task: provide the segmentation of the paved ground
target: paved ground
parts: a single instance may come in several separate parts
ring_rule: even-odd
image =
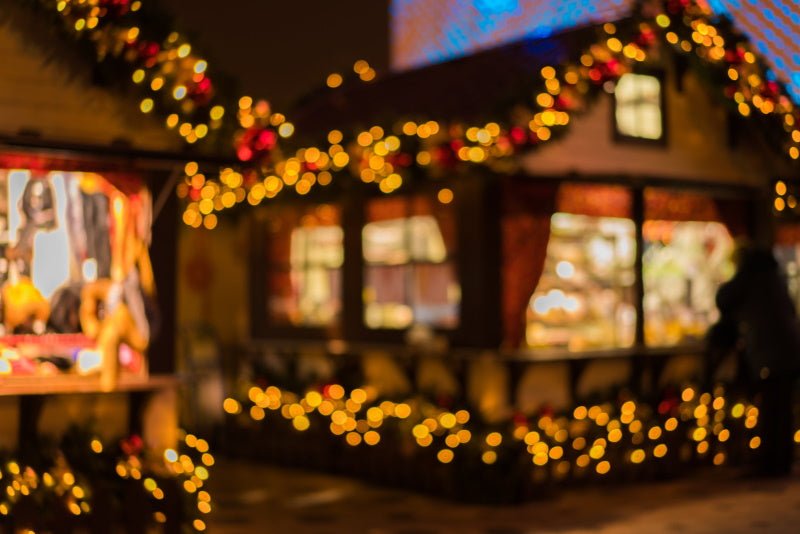
[[[216,505],[209,522],[210,534],[254,533],[325,534],[438,534],[442,533],[501,534],[553,533],[574,534],[591,532],[644,534],[667,533],[800,533],[800,474],[783,481],[745,480],[730,472],[719,471],[670,482],[570,489],[549,500],[516,506],[492,507],[464,505],[406,492],[374,487],[345,478],[258,465],[222,461],[212,473],[212,495]]]

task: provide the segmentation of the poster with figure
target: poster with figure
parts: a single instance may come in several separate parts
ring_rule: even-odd
[[[147,374],[145,355],[150,339],[150,319],[155,288],[148,253],[150,240],[151,200],[148,190],[138,181],[127,179],[120,182],[92,173],[0,169],[0,306],[2,313],[0,344],[0,375],[49,375],[60,373],[99,374],[104,387],[113,388],[120,370],[141,375]]]

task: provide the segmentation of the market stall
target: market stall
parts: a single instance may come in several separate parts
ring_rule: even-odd
[[[0,225],[2,229],[3,331],[0,364],[6,382],[22,377],[68,374],[99,377],[102,389],[112,390],[118,382],[120,373],[145,379],[148,375],[146,356],[150,335],[155,295],[154,279],[149,254],[152,201],[148,190],[140,179],[129,176],[50,170],[0,169]]]

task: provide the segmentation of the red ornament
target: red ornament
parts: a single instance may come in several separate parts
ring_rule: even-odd
[[[278,136],[273,129],[269,128],[252,127],[242,133],[237,143],[237,156],[241,161],[262,160],[266,160],[270,153],[277,145]]]
[[[455,139],[451,144],[444,143],[436,147],[433,153],[433,160],[439,165],[446,168],[453,168],[457,163],[457,159],[456,154],[451,146],[460,142],[463,147],[463,143]]]
[[[516,126],[512,127],[509,133],[510,134],[511,142],[516,145],[521,145],[525,143],[526,139],[526,132],[522,127]]]
[[[777,82],[773,81],[769,81],[764,84],[761,90],[762,96],[769,99],[775,99],[779,96],[780,92],[780,88]]]
[[[105,9],[105,16],[113,18],[117,18],[128,13],[130,6],[130,0],[99,0],[98,5],[101,9]]]
[[[527,418],[522,412],[517,411],[513,414],[512,419],[514,426],[518,427],[522,426],[526,426],[528,422]]]
[[[207,76],[203,76],[200,80],[190,85],[189,90],[189,97],[199,106],[206,106],[214,95],[212,81]]]
[[[120,442],[120,446],[122,450],[125,454],[129,456],[133,456],[137,455],[142,451],[143,447],[143,442],[142,438],[138,435],[134,434],[128,438],[124,439]]]
[[[635,41],[640,47],[644,48],[648,48],[654,45],[656,41],[656,36],[652,29],[648,28],[642,30],[640,34],[636,37]]]

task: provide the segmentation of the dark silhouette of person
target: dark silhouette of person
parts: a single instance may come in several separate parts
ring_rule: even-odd
[[[741,347],[739,365],[743,368],[738,375],[747,380],[748,389],[754,394],[759,405],[759,429],[762,442],[756,466],[756,474],[771,476],[790,474],[793,458],[793,392],[800,365],[800,330],[794,305],[789,294],[786,282],[771,251],[763,248],[747,247],[740,251],[737,270],[733,278],[719,288],[716,298],[722,324],[737,324]]]

